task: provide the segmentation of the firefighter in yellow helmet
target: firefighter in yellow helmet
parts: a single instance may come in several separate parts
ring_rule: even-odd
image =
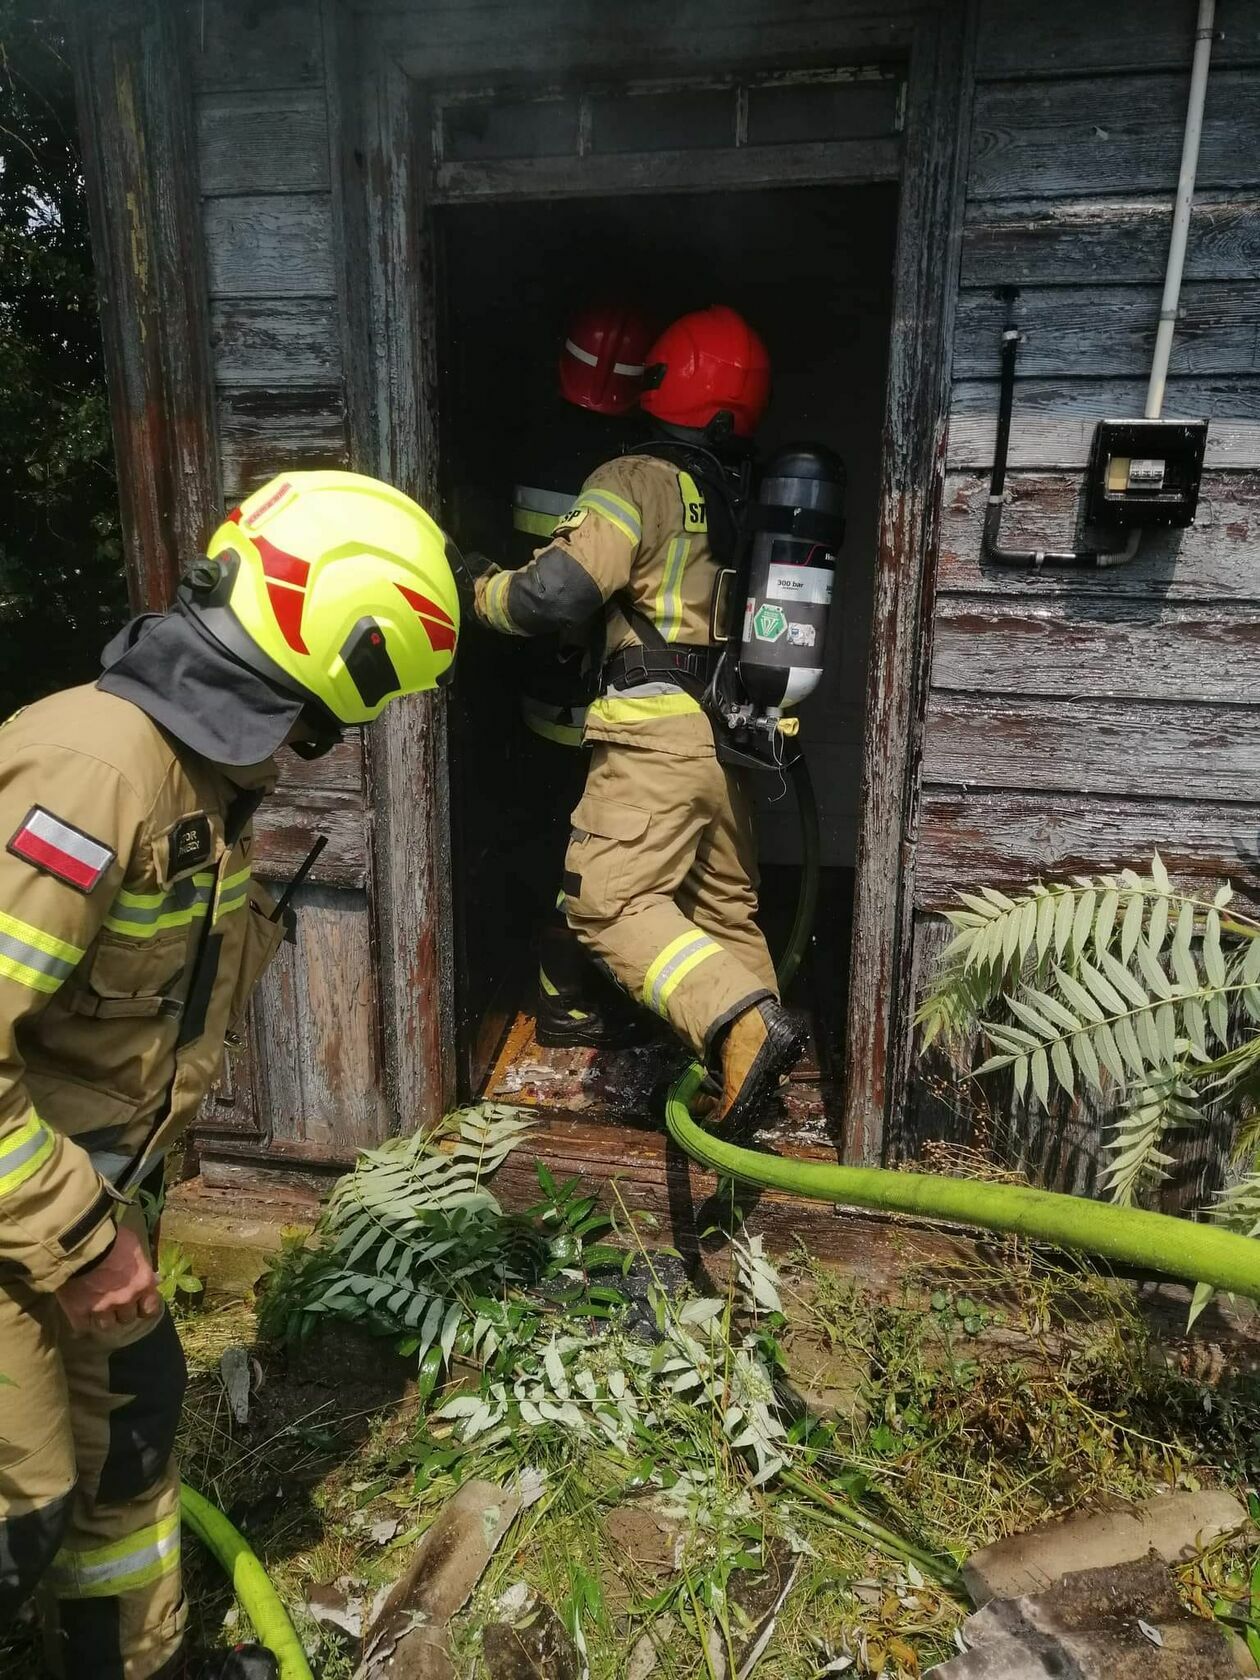
[[[144,1211],[161,1187],[163,1160],[217,1076],[226,1036],[286,929],[252,876],[251,815],[275,781],[274,752],[287,741],[310,757],[334,744],[342,726],[370,722],[394,696],[434,687],[452,665],[458,633],[458,600],[442,534],[419,505],[388,485],[347,472],[288,473],[250,496],[223,524],[182,581],[173,611],[136,618],[106,650],[99,682],[36,701],[0,729],[0,1372],[0,1624],[38,1590],[49,1668],[69,1680],[267,1679],[276,1665],[260,1647],[197,1654],[187,1648],[181,1586],[178,1479],[171,1455],[186,1374],[177,1336],[157,1292]]]
[[[588,710],[584,737],[593,750],[583,796],[574,810],[564,878],[568,924],[632,996],[662,1017],[709,1065],[721,1089],[712,1121],[733,1126],[747,1120],[790,1068],[803,1045],[802,1029],[779,1002],[773,965],[757,923],[757,868],[750,795],[741,772],[721,762],[702,702],[716,667],[717,582],[733,551],[735,494],[769,390],[769,359],[760,338],[733,309],[719,306],[683,316],[650,349],[642,407],[658,425],[656,440],[598,468],[530,564],[512,571],[489,570],[476,580],[475,610],[488,625],[510,636],[547,634],[604,614],[607,652],[601,693]]]

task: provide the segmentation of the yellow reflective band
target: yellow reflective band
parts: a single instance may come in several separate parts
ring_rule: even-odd
[[[563,725],[526,715],[525,721],[531,732],[542,738],[568,748],[580,748],[583,744],[583,728],[569,725]]]
[[[550,997],[556,997],[559,995],[558,990],[549,978],[544,970],[540,968],[539,973],[539,982],[541,991],[546,995]]]
[[[252,869],[247,868],[225,879],[220,883],[214,918],[216,923],[226,915],[243,907],[248,902],[249,888],[252,878]]]
[[[513,510],[513,526],[518,531],[543,537],[549,537],[553,535],[559,520],[557,516],[517,506]]]
[[[103,924],[108,930],[142,940],[151,938],[159,932],[188,925],[207,915],[216,880],[214,873],[199,873],[167,893],[141,894],[123,890],[117,895]],[[190,891],[193,895],[186,904],[178,901]]]
[[[0,911],[0,975],[41,993],[54,994],[84,956],[84,950]]]
[[[674,940],[661,951],[647,970],[642,989],[642,1002],[659,1014],[665,1015],[670,997],[684,978],[708,958],[721,953],[722,946],[699,930],[692,928]]]
[[[67,1599],[114,1597],[151,1584],[178,1569],[180,1561],[180,1521],[178,1511],[108,1546],[83,1550],[62,1549],[55,1557],[48,1574],[56,1596]]]
[[[50,1156],[55,1148],[55,1136],[32,1110],[29,1117],[12,1133],[0,1139],[0,1198],[14,1191],[34,1175]]]
[[[522,717],[530,731],[540,737],[567,747],[580,747],[583,743],[583,731],[586,709],[550,707],[523,696],[521,703]],[[577,722],[571,721],[576,711],[579,717]]]
[[[675,537],[668,544],[660,588],[655,599],[654,617],[657,628],[667,642],[675,642],[681,632],[683,611],[682,594],[683,578],[692,542],[689,537]]]
[[[611,723],[642,723],[666,717],[688,715],[702,711],[699,703],[689,695],[680,693],[632,698],[605,696],[592,703],[587,716],[592,720],[599,720]]]
[[[493,628],[505,634],[514,635],[522,634],[511,618],[507,606],[507,593],[515,574],[511,571],[505,571],[496,574],[490,578],[483,593],[482,605],[486,617]]]
[[[634,546],[641,541],[642,525],[639,511],[632,503],[610,491],[601,488],[584,491],[579,495],[574,505],[576,510],[585,508],[600,515],[624,534]]]
[[[563,889],[557,895],[555,906],[557,910],[562,911],[566,910],[567,896]]]

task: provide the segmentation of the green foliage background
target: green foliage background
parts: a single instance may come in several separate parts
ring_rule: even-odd
[[[100,647],[127,612],[112,449],[71,72],[61,26],[49,7],[33,8],[28,0],[0,0],[0,716],[45,693],[95,676]]]

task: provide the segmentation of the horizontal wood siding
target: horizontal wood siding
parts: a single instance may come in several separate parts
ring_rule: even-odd
[[[948,596],[955,594],[1005,596],[1023,602],[1083,596],[1087,603],[1135,599],[1154,601],[1219,601],[1241,605],[1260,602],[1260,473],[1205,472],[1196,524],[1184,531],[1146,534],[1137,558],[1130,564],[1095,575],[1056,569],[1028,575],[980,565],[980,537],[989,484],[988,471],[955,472],[947,477],[940,563],[941,608],[949,611]],[[1007,481],[1002,540],[1016,547],[1039,543],[1066,548],[1073,540],[1079,513],[1081,475],[1015,472]]]
[[[1208,465],[1195,527],[1147,536],[1135,563],[1101,572],[982,567],[979,552],[996,423],[1000,336],[1013,286],[1012,317],[1021,334],[1002,540],[1008,546],[1072,547],[1079,538],[1082,473],[1098,417],[1142,415],[1168,245],[1193,43],[1194,7],[1179,0],[1122,0],[1106,9],[1078,0],[1030,8],[1009,0],[981,0],[962,275],[953,349],[953,394],[915,876],[915,985],[925,983],[940,942],[936,916],[961,888],[1142,864],[1157,847],[1177,874],[1205,880],[1228,876],[1254,896],[1260,834],[1260,711],[1254,674],[1260,642],[1260,219],[1260,17],[1253,7],[1224,9],[1209,87],[1199,182],[1164,412],[1209,417]],[[1097,1154],[1098,1118],[1075,1115],[1076,1142],[1061,1160],[1024,1135],[1015,1154],[1047,1181],[1089,1187]],[[965,1137],[973,1119],[920,1077],[896,1147],[912,1154],[932,1135]]]
[[[323,7],[250,0],[198,0],[189,6],[194,58],[199,174],[223,495],[235,502],[279,471],[349,465]],[[371,821],[361,732],[354,729],[334,752],[310,763],[287,755],[277,789],[255,820],[257,872],[282,891],[321,834],[328,841],[307,883],[295,896],[296,932],[262,982],[253,1007],[249,1048],[236,1070],[237,1087],[210,1108],[198,1139],[204,1175],[211,1182],[234,1157],[237,1173],[262,1171],[296,1152],[312,1163],[343,1161],[387,1135],[391,1124],[380,1077],[380,1001],[370,894]]]
[[[217,0],[216,4],[192,6],[192,33],[200,48],[196,59],[198,156],[225,495],[236,499],[283,467],[326,467],[348,463],[331,171],[331,152],[321,7],[258,4],[251,0]]]

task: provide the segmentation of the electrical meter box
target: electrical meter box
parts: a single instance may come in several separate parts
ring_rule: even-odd
[[[1122,528],[1186,527],[1192,523],[1197,506],[1208,426],[1207,420],[1134,419],[1098,421],[1094,436],[1087,479],[1085,511],[1087,523]]]

